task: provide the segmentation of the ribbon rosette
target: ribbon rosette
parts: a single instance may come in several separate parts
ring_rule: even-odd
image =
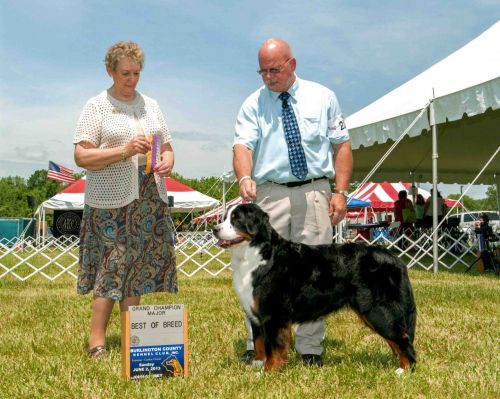
[[[145,169],[146,173],[153,173],[155,168],[156,164],[158,149],[158,138],[156,134],[148,134],[147,138],[151,146],[151,150],[147,153],[146,158],[146,167]]]

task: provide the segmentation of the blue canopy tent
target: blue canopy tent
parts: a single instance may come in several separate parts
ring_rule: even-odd
[[[349,209],[362,208],[371,206],[371,202],[368,201],[364,201],[353,197],[348,197],[347,200],[347,208]]]

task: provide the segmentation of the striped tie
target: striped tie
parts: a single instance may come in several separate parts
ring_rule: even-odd
[[[301,142],[301,137],[300,132],[294,112],[292,107],[288,101],[290,95],[288,92],[284,92],[279,95],[279,97],[282,102],[282,115],[283,127],[288,149],[289,160],[292,174],[302,181],[306,178],[308,171],[307,163],[304,151]]]

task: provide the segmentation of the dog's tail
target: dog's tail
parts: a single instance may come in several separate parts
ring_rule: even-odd
[[[408,329],[409,339],[412,344],[414,340],[416,327],[417,316],[417,312],[415,303],[413,298],[413,294],[411,291],[411,287],[408,289],[410,290],[411,300],[409,301],[408,318],[409,316],[408,325]]]
[[[412,369],[417,361],[415,350],[413,344],[415,335],[417,315],[416,307],[414,305],[409,314],[408,333],[408,342],[406,342],[406,352],[411,364]]]
[[[403,334],[403,338],[400,344],[400,346],[403,351],[407,356],[410,362],[412,370],[417,360],[416,353],[413,345],[415,334],[417,319],[417,311],[414,299],[412,288],[408,281],[404,295],[406,296],[405,303],[406,303],[405,322],[406,325],[404,329],[405,333]]]

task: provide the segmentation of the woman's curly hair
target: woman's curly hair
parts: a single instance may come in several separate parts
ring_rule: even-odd
[[[144,53],[142,49],[134,42],[130,41],[121,41],[116,43],[108,49],[104,62],[107,67],[114,71],[116,70],[116,67],[119,61],[125,58],[128,58],[139,65],[142,71],[144,63]]]

